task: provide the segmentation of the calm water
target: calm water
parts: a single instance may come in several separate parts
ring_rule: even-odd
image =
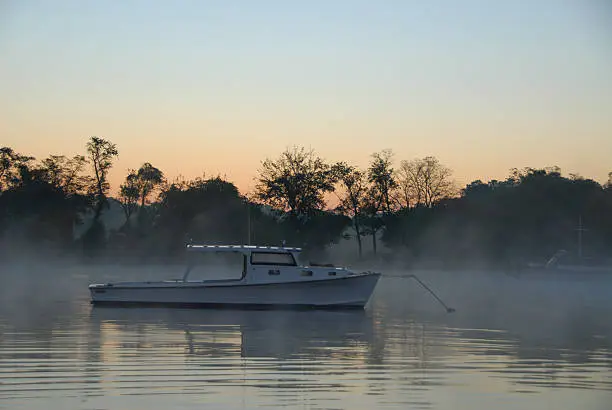
[[[612,409],[612,278],[597,275],[512,277],[500,274],[422,272],[422,276],[457,312],[449,315],[412,281],[398,278],[382,278],[369,307],[363,312],[306,312],[91,308],[86,287],[89,282],[122,278],[139,279],[158,275],[161,271],[90,268],[66,270],[4,267],[0,291],[0,409],[235,409],[276,407],[338,409],[413,408],[438,409]]]

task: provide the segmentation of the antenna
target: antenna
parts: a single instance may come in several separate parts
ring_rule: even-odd
[[[247,245],[251,245],[251,208],[249,203],[247,201],[247,228],[248,226],[247,233],[248,237],[247,238]]]
[[[583,259],[583,232],[588,230],[583,227],[582,221],[582,217],[583,216],[579,215],[578,226],[577,230],[578,234],[578,251],[579,259]]]

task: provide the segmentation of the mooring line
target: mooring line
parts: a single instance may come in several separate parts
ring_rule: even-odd
[[[436,300],[446,309],[447,313],[451,313],[457,311],[453,308],[448,306],[436,295],[434,291],[429,288],[422,280],[415,275],[414,274],[404,275],[398,275],[384,274],[381,276],[385,277],[404,278],[408,279],[409,278],[413,278],[432,295],[433,295]]]

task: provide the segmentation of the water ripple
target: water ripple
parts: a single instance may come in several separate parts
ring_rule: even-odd
[[[588,408],[601,409],[612,400],[612,327],[593,315],[593,307],[572,306],[564,315],[542,318],[534,314],[501,317],[478,310],[450,316],[408,305],[405,299],[388,297],[365,312],[267,312],[92,308],[80,293],[67,303],[50,303],[20,316],[0,307],[0,408],[146,408],[150,410],[173,408],[216,408],[289,407],[370,409],[375,408],[517,408],[511,403],[522,403],[521,407]],[[612,306],[599,306],[597,311],[610,317]],[[555,399],[541,393],[555,392]],[[402,285],[395,283],[393,291]]]

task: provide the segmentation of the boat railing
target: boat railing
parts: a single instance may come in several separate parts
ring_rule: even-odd
[[[297,252],[301,252],[303,249],[296,247],[274,246],[266,246],[244,245],[216,245],[194,244],[188,244],[186,249],[193,251],[206,251],[221,252],[225,251],[230,252],[248,252],[256,250],[257,251],[274,251]]]

